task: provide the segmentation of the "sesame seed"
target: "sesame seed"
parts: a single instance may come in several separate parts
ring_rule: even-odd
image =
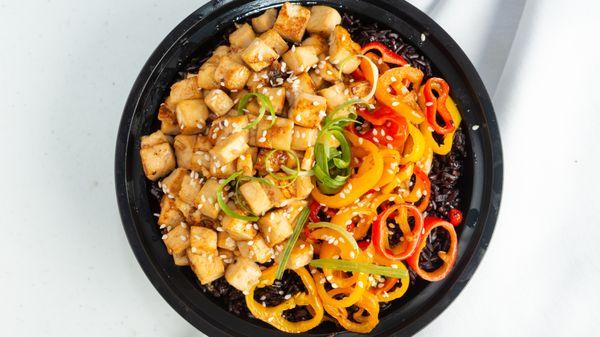
[[[428,106],[432,106],[433,104],[433,102],[429,101],[430,102],[426,102],[425,105]]]
[[[165,234],[163,236],[162,234],[162,239],[165,240],[169,237],[167,236],[169,235]]]
[[[426,40],[426,36],[423,32],[421,35],[421,41],[424,42]]]
[[[479,129],[479,125],[476,124],[472,126],[472,130],[475,131]]]
[[[399,105],[400,103],[398,101],[394,101],[394,103],[393,101],[391,105],[394,107]]]

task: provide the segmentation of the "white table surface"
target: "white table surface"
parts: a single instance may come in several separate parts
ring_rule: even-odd
[[[165,303],[143,274],[130,249],[121,226],[114,193],[113,166],[115,137],[123,105],[140,68],[158,43],[182,19],[204,1],[133,1],[0,0],[0,117],[2,147],[0,213],[3,238],[0,242],[0,336],[202,336]],[[505,163],[504,191],[501,212],[489,250],[474,277],[456,301],[437,319],[417,335],[423,336],[597,336],[600,328],[598,317],[600,266],[600,232],[598,167],[600,163],[597,137],[600,121],[599,66],[597,2],[569,0],[491,0],[485,1],[443,0],[431,8],[431,1],[423,0],[414,3],[427,10],[459,43],[472,59],[492,91],[502,133]],[[525,8],[505,69],[504,65],[523,4]]]

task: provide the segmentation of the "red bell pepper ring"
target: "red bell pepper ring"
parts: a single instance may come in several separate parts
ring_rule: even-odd
[[[370,42],[363,46],[361,53],[365,55],[368,51],[377,50],[381,54],[381,58],[384,62],[401,66],[408,64],[408,62],[400,55],[394,52],[387,47],[383,44],[379,42]]]
[[[420,212],[424,212],[427,208],[429,204],[431,191],[431,184],[427,174],[420,169],[416,164],[413,169],[413,173],[416,177],[413,189],[417,189],[418,188],[421,192],[421,198],[415,206],[417,206]]]
[[[372,124],[371,130],[360,132],[353,123],[351,124],[350,129],[353,133],[372,142],[385,146],[390,144],[395,148],[399,148],[403,146],[408,136],[408,130],[406,120],[390,108],[384,105],[377,108],[373,113],[369,112],[365,109],[359,109],[358,114],[368,122]]]
[[[324,211],[326,216],[330,218],[332,218],[336,213],[337,212],[332,209],[326,208],[326,207],[322,205],[318,202],[314,200],[313,200],[309,207],[309,220],[314,223],[317,222],[326,221],[329,219],[321,219],[319,215],[319,214],[322,210]]]
[[[408,263],[412,270],[420,277],[431,282],[442,280],[449,274],[456,262],[457,256],[457,236],[453,225],[445,220],[433,217],[427,217],[424,222],[424,234],[421,235],[416,249],[412,255],[407,260]],[[442,260],[444,264],[434,271],[429,272],[422,269],[419,264],[420,255],[427,242],[427,239],[433,229],[438,227],[442,227],[449,233],[450,241],[450,246],[447,252],[442,251],[438,252],[438,255]]]
[[[435,77],[428,79],[423,87],[424,106],[420,107],[426,111],[426,115],[429,125],[433,128],[436,133],[443,135],[453,132],[456,128],[453,122],[452,117],[446,106],[446,102],[450,89],[446,81],[440,78]],[[439,125],[437,118],[438,114],[444,122],[443,126]],[[437,98],[436,96],[433,91],[437,92]]]
[[[415,206],[408,204],[398,204],[390,207],[383,212],[374,222],[372,226],[372,241],[377,253],[391,260],[404,260],[413,254],[419,242],[420,234],[423,229],[423,218],[421,213]],[[387,221],[388,217],[394,213],[402,210],[403,208],[408,212],[407,217],[403,223],[399,224],[399,228],[403,233],[403,239],[400,244],[394,247],[389,247],[388,232],[388,225]],[[414,225],[411,230],[408,220],[409,213],[414,219]]]
[[[458,226],[462,223],[463,219],[463,215],[461,211],[457,209],[453,208],[448,213],[449,222],[456,227],[457,226]]]

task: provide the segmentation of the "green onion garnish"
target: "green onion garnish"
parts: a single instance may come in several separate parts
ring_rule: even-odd
[[[242,171],[237,171],[230,176],[221,183],[217,191],[217,200],[218,204],[223,212],[227,215],[233,218],[246,221],[252,222],[256,221],[260,218],[256,216],[247,216],[236,212],[228,206],[226,202],[224,201],[223,192],[224,187],[234,180],[238,178],[242,173]]]
[[[248,129],[255,127],[263,118],[265,114],[267,108],[272,118],[271,123],[269,127],[270,128],[274,125],[277,117],[274,109],[272,104],[270,100],[266,95],[258,93],[247,93],[240,99],[237,110],[239,115],[244,115],[244,110],[252,97],[256,97],[258,101],[260,106],[259,110],[259,114],[256,119],[243,128]]]
[[[334,259],[318,259],[310,262],[310,265],[314,267],[351,272],[355,272],[391,277],[399,279],[404,278],[408,276],[408,272],[406,268],[394,268],[385,266],[381,266],[369,263],[344,260]]]
[[[297,241],[302,230],[308,218],[309,212],[309,208],[305,207],[300,213],[297,217],[296,224],[293,232],[282,252],[281,258],[275,274],[275,279],[281,279],[285,270],[294,246]]]
[[[341,234],[344,239],[350,243],[353,247],[354,249],[358,250],[359,248],[358,244],[357,243],[353,236],[343,227],[339,225],[328,222],[316,222],[318,223],[313,223],[309,225],[309,229],[324,228],[328,228],[333,230]]]

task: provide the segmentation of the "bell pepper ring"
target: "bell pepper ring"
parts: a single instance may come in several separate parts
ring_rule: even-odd
[[[431,184],[428,176],[416,165],[413,170],[413,173],[415,177],[415,181],[410,192],[404,199],[409,202],[415,203],[420,202],[416,205],[421,213],[425,211],[429,204],[431,189]]]
[[[441,155],[445,155],[449,153],[452,147],[455,131],[443,135],[443,140],[441,145],[435,139],[432,134],[434,131],[433,126],[432,128],[426,120],[419,126],[422,133],[428,146],[431,148],[434,153]],[[453,125],[456,126],[460,125],[461,117],[459,112],[454,102],[451,97],[447,97],[446,102],[446,106],[450,113],[453,121]]]
[[[368,53],[370,51],[374,50],[378,51],[381,55],[382,61],[391,64],[403,66],[409,63],[400,55],[394,52],[387,47],[383,44],[379,42],[370,42],[362,47],[361,53],[364,54]]]
[[[408,66],[392,68],[384,73],[380,76],[377,85],[375,95],[379,102],[386,105],[405,118],[409,122],[416,124],[421,124],[425,119],[425,115],[421,112],[421,108],[417,102],[417,96],[415,92],[418,92],[424,75],[421,70]],[[408,80],[412,86],[413,91],[409,90],[407,85],[403,80]]]
[[[450,272],[456,262],[457,256],[457,235],[453,225],[447,221],[434,217],[428,216],[424,222],[424,234],[420,236],[418,244],[414,252],[407,260],[407,262],[411,268],[417,275],[425,280],[432,282],[439,281],[445,278]],[[442,251],[436,252],[443,262],[443,264],[439,268],[433,271],[425,271],[420,266],[419,261],[421,253],[427,243],[427,239],[434,228],[441,227],[449,233],[450,245],[447,252]]]
[[[402,204],[392,206],[385,210],[377,221],[373,224],[372,237],[373,244],[377,253],[391,260],[403,260],[412,255],[416,248],[419,241],[420,234],[423,229],[423,218],[421,212],[414,205],[406,204]],[[398,213],[395,218],[399,224],[399,228],[403,234],[403,239],[400,244],[394,247],[389,247],[388,232],[388,226],[387,219],[394,213]],[[409,213],[414,219],[414,225],[412,231],[408,220]]]
[[[324,305],[325,310],[343,326],[348,331],[359,333],[369,333],[376,327],[379,322],[378,316],[379,314],[379,304],[376,297],[369,292],[365,292],[356,305],[360,310],[353,315],[354,322],[348,318],[348,310],[344,307],[338,307],[330,305]],[[342,294],[347,294],[349,290],[344,288],[339,288],[337,289],[332,289],[328,291],[329,296],[333,297]],[[364,316],[365,310],[368,314],[368,316]]]
[[[421,108],[425,113],[429,124],[436,133],[443,135],[453,132],[456,128],[451,114],[448,110],[446,105],[446,101],[449,95],[450,88],[446,81],[437,77],[433,77],[426,81],[420,92],[419,101]],[[443,121],[443,125],[438,124],[438,115]]]
[[[272,285],[275,280],[276,266],[272,266],[263,271],[258,285],[252,288],[245,297],[247,307],[254,317],[267,323],[282,331],[290,333],[298,333],[305,332],[319,325],[323,319],[324,311],[321,300],[317,294],[315,284],[311,275],[305,268],[300,268],[293,270],[300,278],[307,292],[301,292],[296,294],[291,298],[286,300],[277,306],[269,307],[265,307],[254,299],[254,289]],[[293,309],[298,306],[308,306],[313,318],[308,320],[296,322],[292,322],[286,319],[283,314],[285,310]]]

